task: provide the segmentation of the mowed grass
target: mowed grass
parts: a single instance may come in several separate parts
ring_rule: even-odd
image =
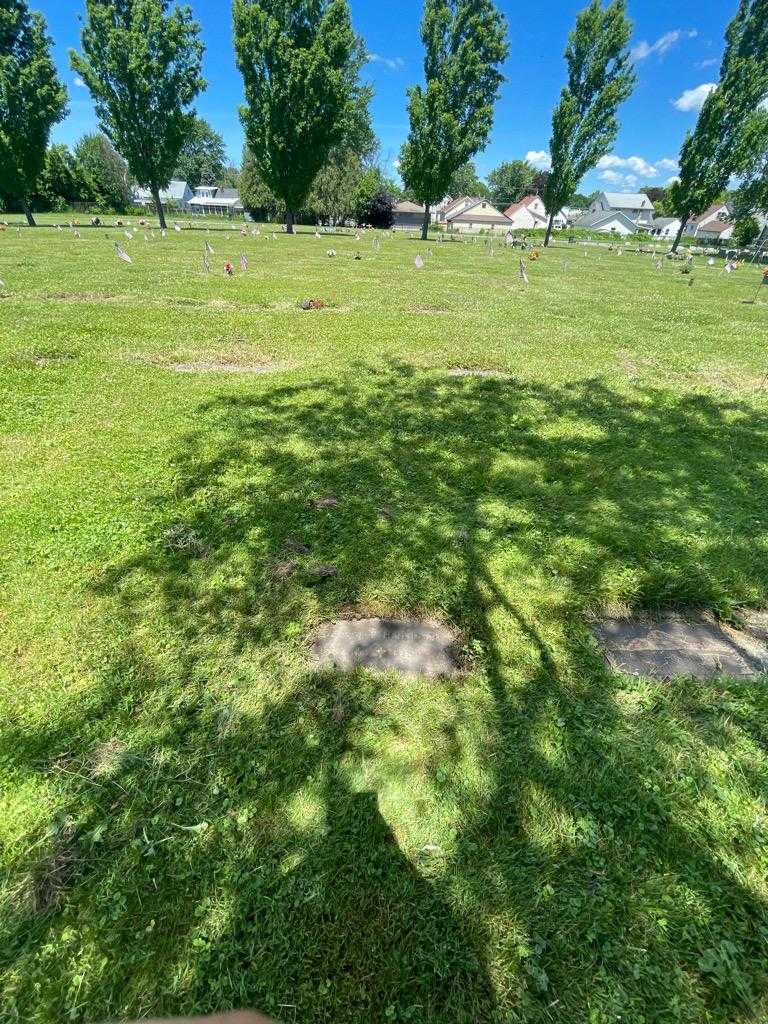
[[[562,245],[528,266],[529,286],[517,278],[519,254],[472,244],[382,238],[323,237],[184,231],[146,242],[113,229],[0,234],[0,408],[2,475],[0,522],[0,1018],[27,1022],[94,1021],[255,1006],[287,1023],[388,1021],[439,1024],[531,1022],[760,1022],[768,1017],[768,685],[765,680],[656,683],[609,674],[587,630],[591,614],[703,606],[727,618],[768,601],[768,303],[749,305],[761,272],[744,268],[729,277],[699,259],[692,277],[625,252]],[[312,672],[306,648],[316,623],[342,614],[406,614],[445,619],[462,634],[468,674],[450,682]],[[269,365],[276,373],[174,372],[171,363]],[[455,366],[504,370],[505,378],[448,377]],[[201,271],[204,239],[213,246],[210,276]],[[114,257],[116,239],[134,256],[130,267]],[[327,309],[300,311],[304,298],[322,298]],[[337,576],[318,582],[319,565],[335,565]],[[332,494],[339,505],[317,508],[312,500]]]

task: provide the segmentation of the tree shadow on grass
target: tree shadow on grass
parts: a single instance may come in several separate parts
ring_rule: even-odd
[[[76,835],[78,862],[57,903],[36,917],[22,900],[3,954],[10,998],[23,1016],[96,1018],[255,1005],[287,1021],[564,1021],[740,1019],[766,995],[764,857],[751,824],[766,798],[766,767],[754,733],[766,710],[758,683],[655,685],[610,677],[581,620],[590,608],[697,604],[728,612],[741,603],[766,603],[767,415],[743,403],[641,388],[622,395],[599,379],[559,388],[511,380],[443,379],[393,365],[357,368],[345,378],[221,396],[201,406],[195,429],[184,439],[141,552],[106,569],[94,586],[114,618],[114,635],[93,690],[65,704],[35,732],[9,729],[7,750],[18,776],[54,772],[61,818]],[[467,641],[473,671],[459,684],[308,672],[304,639],[315,623],[342,611],[441,615],[456,624]],[[315,571],[328,563],[339,571],[330,580]],[[105,745],[115,755],[97,769]]]

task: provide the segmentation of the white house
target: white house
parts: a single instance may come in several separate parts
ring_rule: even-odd
[[[697,239],[707,240],[728,238],[732,234],[733,228],[731,221],[731,212],[727,203],[715,203],[697,217],[693,218],[688,222],[686,232]],[[730,234],[724,234],[728,229],[730,225]]]
[[[463,199],[449,209],[446,213],[446,224],[449,229],[464,232],[491,231],[501,230],[506,232],[510,230],[510,220],[486,199],[463,197]]]
[[[164,206],[169,205],[184,211],[187,211],[194,193],[186,181],[172,179],[169,184],[167,189],[160,190],[160,199]],[[136,187],[132,198],[135,205],[152,206],[154,202],[150,190]]]
[[[623,214],[627,217],[638,227],[648,229],[654,217],[654,206],[648,196],[643,193],[620,193],[600,192],[591,204],[589,210],[591,214],[597,213],[614,212]]]
[[[453,197],[447,196],[442,201],[431,208],[430,213],[432,223],[444,223],[446,210],[452,206],[454,202]]]
[[[650,233],[652,237],[664,239],[673,239],[676,237],[681,225],[681,221],[677,218],[659,217],[653,219],[650,226]]]
[[[243,205],[236,189],[213,186],[198,186],[195,190],[195,194],[189,201],[188,205],[190,212],[201,214],[209,214],[231,216],[243,213]]]
[[[543,201],[538,195],[527,195],[517,202],[511,204],[504,211],[504,215],[510,222],[510,230],[525,229],[546,228],[548,219]]]
[[[713,220],[703,226],[699,226],[696,231],[695,237],[698,241],[719,243],[730,240],[733,236],[735,225],[731,222],[717,220]]]
[[[612,211],[601,211],[589,212],[574,222],[573,227],[577,229],[581,229],[610,234],[625,236],[633,234],[638,230],[637,226],[623,211]]]

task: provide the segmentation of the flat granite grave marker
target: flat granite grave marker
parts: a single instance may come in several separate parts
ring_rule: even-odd
[[[382,671],[397,671],[407,675],[433,678],[458,675],[461,671],[455,637],[451,630],[444,625],[428,621],[370,618],[338,621],[323,624],[318,630],[312,643],[312,657],[315,664],[320,667],[351,671],[358,667]]]
[[[768,613],[750,612],[745,615],[743,629],[736,629],[703,617],[687,619],[678,615],[670,615],[657,620],[603,620],[592,629],[601,646],[607,662],[616,671],[632,675],[665,679],[677,676],[689,676],[701,679],[710,679],[721,674],[741,678],[749,678],[768,672]]]

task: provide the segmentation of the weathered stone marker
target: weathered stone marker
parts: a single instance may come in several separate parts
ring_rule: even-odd
[[[628,674],[656,678],[670,678],[674,676],[690,676],[701,679],[708,679],[722,674],[740,678],[748,678],[768,672],[768,613],[753,612],[746,614],[744,628],[738,630],[703,617],[688,620],[678,615],[666,616],[656,621],[631,619],[623,620],[604,620],[593,628],[608,663],[614,670]]]
[[[371,619],[342,620],[323,624],[318,631],[312,644],[313,662],[320,667],[351,671],[358,667],[382,671],[396,671],[409,675],[419,675],[431,678],[457,675],[461,672],[455,636],[445,625],[432,622],[370,618]]]

